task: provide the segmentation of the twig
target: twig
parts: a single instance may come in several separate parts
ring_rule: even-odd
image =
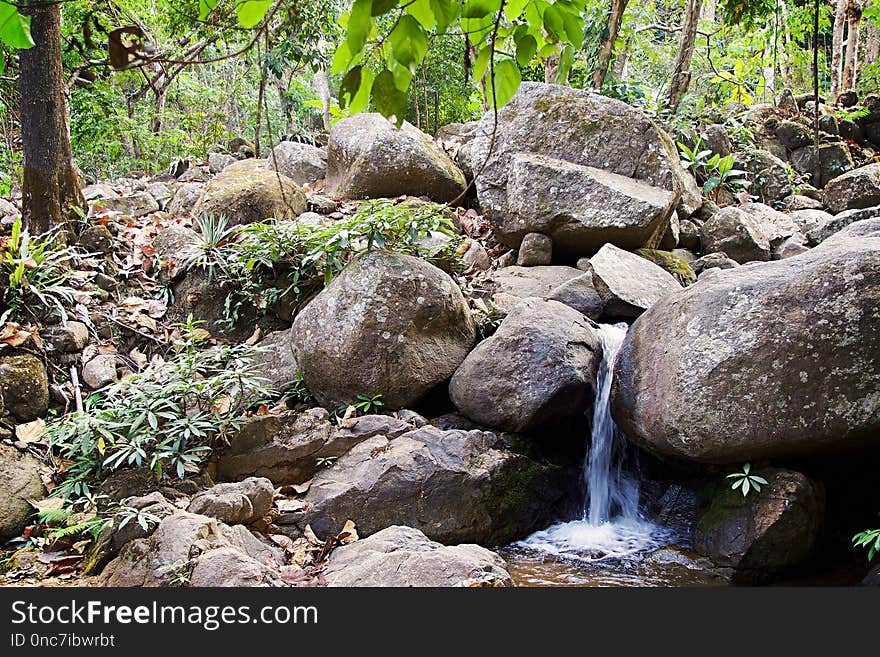
[[[81,389],[77,370],[75,365],[71,365],[70,370],[70,380],[74,388],[76,408],[78,412],[82,413],[84,409],[83,405]]]

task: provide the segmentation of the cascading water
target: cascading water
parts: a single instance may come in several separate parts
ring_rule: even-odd
[[[603,357],[598,373],[589,453],[584,469],[586,496],[581,519],[554,525],[545,530],[537,532],[518,544],[524,548],[570,558],[594,561],[607,558],[622,557],[659,546],[664,534],[661,529],[643,519],[638,512],[638,482],[625,469],[626,441],[620,434],[611,415],[610,396],[615,358],[626,334],[627,324],[600,325],[599,334],[603,349]]]

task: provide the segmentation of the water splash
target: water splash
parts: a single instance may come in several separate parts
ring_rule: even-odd
[[[516,546],[561,557],[592,561],[610,558],[621,558],[660,546],[666,534],[660,528],[642,518],[638,509],[638,481],[625,470],[626,441],[620,434],[611,414],[610,396],[615,358],[626,336],[627,325],[622,323],[613,325],[599,325],[599,336],[603,350],[603,357],[598,371],[589,454],[584,469],[586,496],[581,519],[554,525],[545,530],[536,532]]]

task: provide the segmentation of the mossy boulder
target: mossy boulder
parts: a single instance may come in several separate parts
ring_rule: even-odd
[[[654,249],[638,249],[634,252],[640,256],[659,266],[671,274],[678,280],[681,285],[686,286],[690,285],[696,282],[696,276],[685,258],[672,252]]]
[[[19,422],[29,422],[46,415],[49,401],[48,380],[46,369],[42,361],[33,355],[23,354],[0,357],[0,389],[6,411]]]
[[[10,446],[0,445],[0,497],[0,542],[19,536],[35,511],[27,501],[43,499],[45,492],[39,472],[39,463],[32,457]]]
[[[718,565],[735,568],[734,582],[753,583],[770,579],[775,575],[807,559],[811,554],[823,522],[824,506],[824,488],[801,473],[785,469],[764,468],[750,471],[754,475],[764,478],[768,483],[744,496],[739,489],[732,489],[728,480],[715,491],[708,508],[699,519],[695,527],[694,546],[698,553],[711,557]]]
[[[272,218],[295,218],[307,210],[307,203],[303,190],[292,180],[277,172],[265,169],[266,161],[250,159],[229,166],[209,182],[192,212],[193,215],[208,214],[225,217],[229,225],[248,224]]]

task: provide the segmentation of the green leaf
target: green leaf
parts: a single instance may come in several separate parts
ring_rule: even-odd
[[[747,495],[750,489],[750,482],[748,478],[744,478],[743,480],[742,491],[743,496]]]
[[[462,18],[483,18],[496,13],[500,7],[500,0],[467,0],[463,6],[462,13]]]
[[[18,11],[16,7],[6,2],[0,1],[0,40],[9,47],[21,49],[27,49],[35,45],[30,32],[30,17],[21,15]]]
[[[575,50],[571,45],[567,45],[562,50],[559,63],[557,68],[556,83],[559,84],[564,84],[573,65],[574,61],[574,54]]]
[[[272,0],[238,0],[236,7],[237,15],[239,24],[246,29],[250,29],[257,26],[263,20],[272,4]]]
[[[338,74],[347,70],[354,59],[354,57],[346,41],[342,41],[337,48],[332,61],[331,69],[331,73]]]
[[[348,21],[347,30],[347,44],[351,53],[355,55],[359,54],[363,49],[372,28],[372,0],[356,0],[352,6]]]
[[[768,485],[768,481],[762,477],[754,475],[750,477],[753,482],[756,482],[764,485]]]
[[[584,37],[584,22],[579,14],[567,12],[561,12],[562,16],[565,35],[570,43],[576,48],[580,49],[583,43]]]
[[[414,73],[427,53],[428,39],[426,32],[415,18],[409,15],[403,15],[388,37],[391,45],[391,52],[394,59],[402,66]]]
[[[371,10],[371,15],[375,17],[383,15],[391,11],[398,6],[398,0],[373,0]]]
[[[454,0],[429,0],[431,8],[437,24],[438,30],[443,31],[454,21],[458,14],[460,5]]]
[[[431,0],[416,0],[407,6],[406,11],[409,15],[413,16],[425,29],[430,30],[436,25],[436,18],[431,6]]]
[[[478,83],[483,77],[488,66],[493,49],[489,46],[486,46],[481,49],[475,61],[473,68],[473,75],[474,81]]]
[[[373,83],[371,96],[376,109],[387,118],[395,118],[398,127],[403,124],[407,108],[407,95],[396,86],[393,73],[385,68],[376,78]]]
[[[372,73],[369,68],[359,66],[360,72],[359,79],[359,83],[356,89],[349,89],[346,100],[348,109],[351,114],[356,114],[365,110],[368,106],[374,78]],[[340,87],[340,105],[341,107],[343,93]]]
[[[554,5],[549,5],[545,10],[543,16],[543,24],[549,35],[553,36],[558,40],[565,34],[563,13],[559,8]]]
[[[509,21],[513,21],[520,17],[526,6],[531,0],[508,0],[504,8],[504,14]]]
[[[743,467],[743,471],[746,475],[747,474],[750,472],[751,467],[750,463],[745,463]]]
[[[199,0],[199,11],[198,20],[203,21],[207,18],[208,14],[218,5],[219,0]]]
[[[497,62],[494,66],[494,78],[491,82],[489,89],[492,104],[496,109],[501,107],[507,103],[513,96],[519,87],[521,80],[521,73],[515,62],[511,59],[507,58]]]
[[[537,41],[532,35],[526,34],[523,38],[518,41],[516,45],[516,59],[518,64],[524,67],[530,63],[534,57],[537,51]]]

